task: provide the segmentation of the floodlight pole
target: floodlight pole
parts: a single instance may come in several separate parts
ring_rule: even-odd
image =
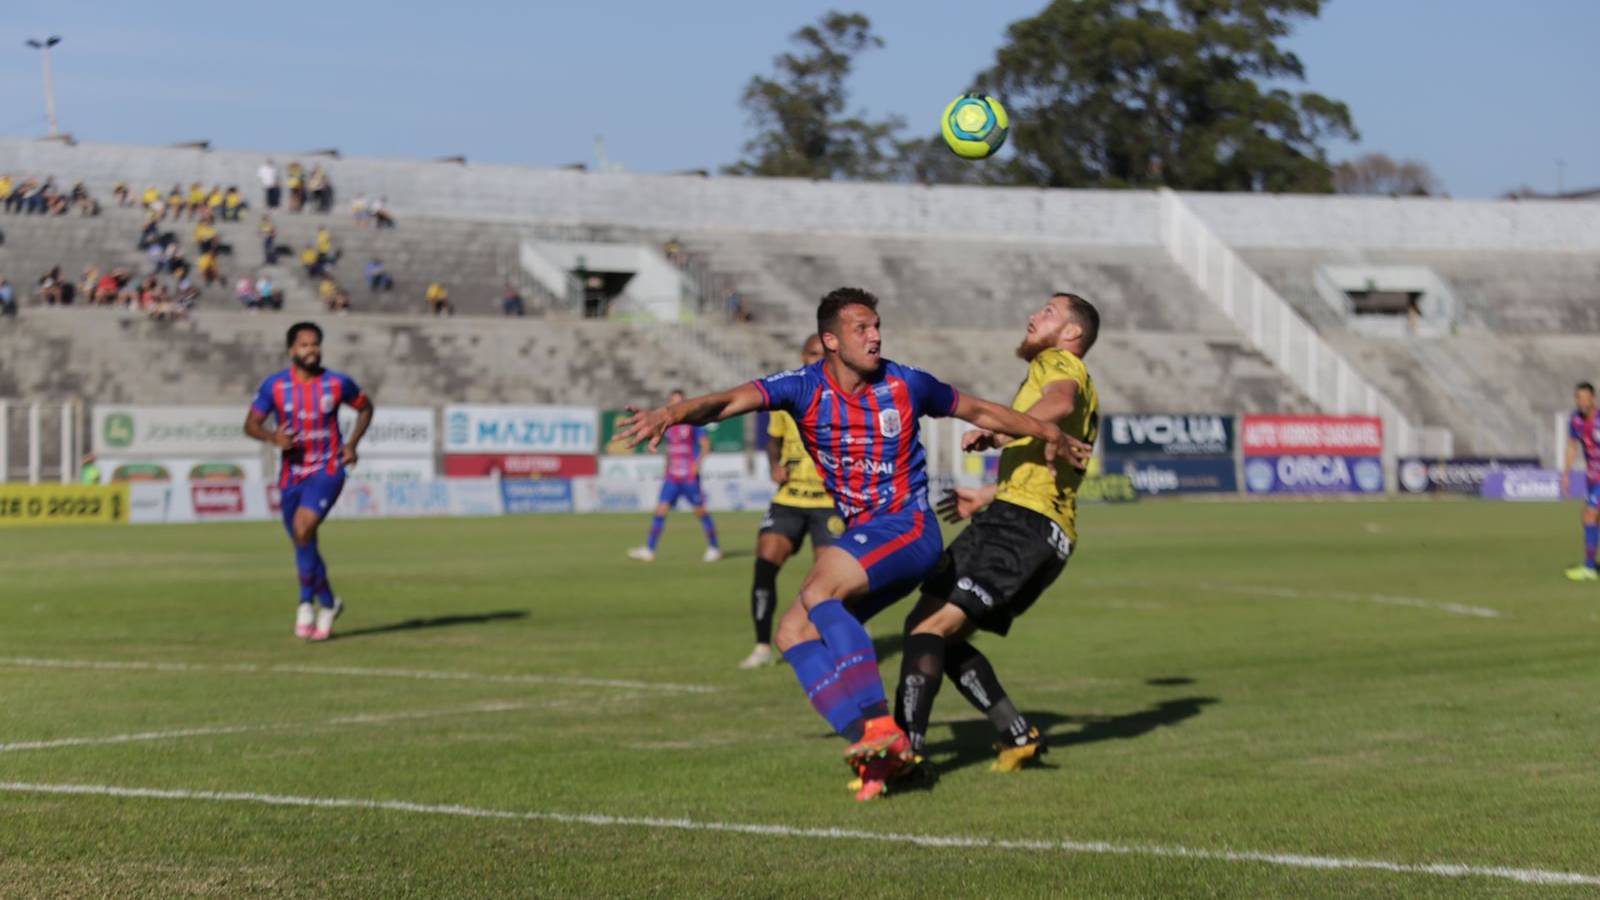
[[[63,38],[53,35],[42,41],[31,38],[25,41],[26,45],[41,50],[43,74],[43,82],[48,123],[49,127],[49,135],[52,139],[59,136],[53,93],[53,82],[50,61],[50,48],[60,43]]]

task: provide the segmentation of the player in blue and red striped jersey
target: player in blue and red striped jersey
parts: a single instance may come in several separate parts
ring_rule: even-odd
[[[266,378],[249,410],[244,428],[247,435],[282,450],[278,481],[284,525],[294,545],[300,588],[295,635],[313,641],[327,640],[343,605],[333,592],[317,542],[318,528],[341,494],[347,470],[358,462],[357,447],[372,419],[375,406],[350,376],[321,367],[321,329],[311,322],[300,322],[290,327],[286,336],[291,367]],[[338,409],[346,404],[359,412],[350,438],[344,438],[337,420]],[[267,417],[275,418],[275,430],[267,429]]]
[[[704,428],[683,424],[670,427],[664,435],[666,462],[663,483],[646,545],[628,550],[629,557],[644,562],[653,562],[667,515],[681,498],[690,505],[706,536],[708,546],[702,558],[706,563],[721,560],[715,524],[706,509],[700,477],[700,468],[703,457],[709,453],[710,440]],[[669,403],[682,402],[685,395],[681,390],[673,390],[669,396]]]
[[[669,428],[685,423],[703,424],[766,408],[790,412],[847,526],[842,536],[818,554],[797,599],[780,620],[775,640],[817,712],[851,743],[845,759],[864,778],[857,800],[869,800],[884,794],[889,779],[911,761],[910,743],[890,715],[873,647],[863,623],[913,589],[931,573],[943,550],[942,538],[928,495],[926,464],[918,426],[921,416],[955,416],[1004,435],[1039,438],[1052,462],[1060,449],[1069,448],[1075,465],[1081,465],[1090,448],[1066,438],[1056,425],[1032,418],[995,403],[963,395],[926,372],[882,359],[876,297],[860,288],[839,288],[823,298],[816,315],[825,358],[803,368],[776,374],[733,389],[634,414],[620,422],[620,436],[631,446],[648,439],[654,447]]]
[[[1566,491],[1566,480],[1580,454],[1584,458],[1586,477],[1584,495],[1585,505],[1582,515],[1585,549],[1585,561],[1583,565],[1569,569],[1564,574],[1573,581],[1589,581],[1600,580],[1596,567],[1597,546],[1600,546],[1600,417],[1597,413],[1595,389],[1591,383],[1583,382],[1575,387],[1576,408],[1570,416],[1568,425],[1569,439],[1563,466],[1563,491]]]

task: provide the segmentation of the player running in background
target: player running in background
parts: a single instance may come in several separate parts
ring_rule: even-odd
[[[816,363],[727,390],[631,415],[620,423],[622,438],[632,446],[647,439],[655,446],[670,427],[722,420],[760,409],[789,411],[795,418],[805,444],[846,522],[846,531],[817,557],[799,594],[778,625],[776,642],[816,711],[851,743],[844,758],[864,779],[856,799],[869,800],[885,793],[889,779],[911,760],[909,741],[889,713],[873,645],[863,623],[917,586],[930,573],[942,550],[942,538],[927,496],[927,478],[918,422],[922,416],[956,416],[995,433],[1038,439],[1047,464],[1069,443],[1054,424],[1034,419],[997,404],[964,395],[923,371],[882,359],[876,297],[858,288],[840,288],[823,297],[816,317],[826,356]],[[1074,445],[1074,463],[1081,463],[1085,449]]]
[[[704,428],[685,424],[673,426],[665,433],[666,453],[665,475],[646,545],[628,550],[629,558],[645,562],[653,561],[667,515],[681,498],[690,504],[704,531],[708,546],[702,558],[704,562],[714,562],[722,559],[714,523],[706,509],[700,475],[701,460],[709,453],[710,440]],[[685,394],[680,390],[673,390],[668,398],[670,403],[682,402]]]
[[[334,620],[342,613],[343,605],[331,587],[317,541],[319,527],[336,502],[344,486],[346,470],[358,463],[357,447],[370,424],[375,407],[350,376],[321,367],[321,328],[308,321],[293,324],[286,335],[291,367],[266,378],[247,414],[244,430],[251,437],[279,448],[282,452],[278,481],[283,522],[293,543],[301,591],[295,626],[296,636],[317,642],[330,638]],[[336,417],[341,404],[359,411],[350,439],[344,440]],[[276,430],[267,430],[267,417],[275,418]]]
[[[967,451],[1003,447],[997,484],[986,488],[956,490],[939,503],[940,512],[952,523],[971,516],[973,522],[946,550],[934,575],[923,585],[921,599],[908,617],[895,712],[917,755],[922,756],[933,703],[943,677],[948,675],[959,691],[991,720],[1000,735],[995,771],[1013,771],[1044,751],[1043,739],[1009,700],[988,659],[968,641],[977,628],[1005,636],[1015,618],[1027,610],[1062,572],[1077,540],[1075,524],[1076,493],[1085,473],[1065,466],[1051,468],[1044,448],[1034,439],[1011,440],[991,432],[974,431],[962,440]],[[1073,294],[1057,293],[1031,316],[1017,355],[1028,362],[1028,372],[1012,403],[1012,408],[1057,425],[1067,436],[1092,446],[1098,431],[1098,395],[1082,359],[1096,341],[1099,315],[1091,303]]]
[[[771,664],[774,658],[771,643],[777,576],[785,562],[800,549],[808,533],[811,537],[814,557],[843,531],[843,523],[790,414],[777,410],[770,415],[768,457],[772,479],[779,487],[760,527],[750,605],[756,633],[756,646],[738,667],[751,669]],[[800,353],[803,367],[823,359],[822,339],[814,333],[807,338]]]
[[[1596,553],[1600,540],[1600,416],[1597,416],[1595,390],[1592,384],[1585,382],[1577,385],[1575,389],[1576,408],[1569,418],[1569,436],[1562,473],[1564,492],[1568,476],[1581,453],[1585,463],[1586,480],[1584,494],[1585,504],[1582,515],[1585,551],[1585,563],[1565,571],[1566,577],[1574,581],[1593,581],[1600,578],[1596,570]]]

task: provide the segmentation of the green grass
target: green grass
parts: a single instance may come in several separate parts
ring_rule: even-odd
[[[1560,580],[1577,547],[1576,512],[1569,506],[1464,503],[1156,504],[1086,509],[1078,557],[1008,640],[983,640],[1014,699],[1055,741],[1049,767],[1003,777],[987,772],[989,724],[946,687],[930,735],[939,782],[871,805],[851,801],[838,749],[784,668],[735,671],[751,640],[746,609],[755,516],[720,517],[730,560],[705,566],[692,518],[671,520],[660,561],[646,568],[621,556],[646,528],[642,516],[330,523],[322,539],[334,581],[349,604],[341,639],[314,647],[292,639],[293,561],[282,532],[268,524],[4,531],[0,545],[0,743],[239,725],[255,730],[137,742],[0,751],[0,781],[239,792],[868,831],[1245,851],[1599,873],[1600,590]],[[1257,862],[982,847],[939,848],[854,840],[218,802],[0,792],[0,896],[486,896],[1212,896],[1411,897],[1595,895],[1597,887],[1539,887],[1495,878],[1288,867]],[[282,671],[279,666],[419,670],[536,678],[424,679]],[[174,670],[28,667],[14,658],[189,663]],[[874,622],[891,686],[902,604]],[[700,693],[575,685],[567,677],[708,686]],[[1501,618],[1467,616],[1432,604],[1492,608]],[[435,714],[406,719],[329,721],[395,713]],[[804,571],[791,565],[780,584],[791,593]]]

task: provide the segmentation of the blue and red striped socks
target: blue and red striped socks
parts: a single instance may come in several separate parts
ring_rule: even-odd
[[[653,517],[647,545],[650,550],[654,552],[658,545],[665,521],[665,516],[657,515]]]
[[[320,559],[316,542],[295,546],[295,555],[300,587],[300,603],[311,603],[315,597]]]
[[[835,731],[853,741],[860,738],[863,728],[859,710],[853,698],[845,688],[836,670],[835,656],[822,641],[813,640],[797,644],[784,651],[784,658],[790,665],[813,707]]]
[[[837,600],[828,600],[812,608],[808,615],[822,637],[820,641],[807,641],[792,647],[784,653],[814,708],[840,734],[850,741],[860,740],[867,721],[887,714],[887,703],[870,635],[862,624]]]
[[[712,516],[708,513],[701,517],[701,522],[709,547],[713,549],[718,549],[718,539]]]
[[[1600,525],[1584,525],[1584,531],[1586,564],[1589,569],[1596,569],[1596,563],[1597,547],[1600,547]]]

